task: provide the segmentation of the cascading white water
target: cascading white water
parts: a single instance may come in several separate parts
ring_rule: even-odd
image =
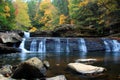
[[[87,49],[85,41],[83,38],[81,38],[79,39],[78,40],[79,45],[78,43],[79,46],[79,51],[82,52],[87,52]]]
[[[112,51],[111,50],[108,42],[104,40],[105,47],[105,51],[108,52]]]
[[[46,39],[44,39],[39,42],[38,52],[43,53],[47,52],[46,51]]]
[[[23,38],[21,43],[19,47],[22,51],[22,53],[25,53],[30,51],[26,50],[24,46],[26,38],[29,38],[30,34],[29,32],[24,32],[24,38]]]
[[[105,40],[104,38],[104,43],[106,51],[107,52],[112,52],[110,51],[115,52],[116,52],[120,51],[120,43],[116,40]]]
[[[37,42],[35,38],[31,43],[30,46],[30,51],[35,52],[37,52]]]
[[[22,53],[29,52],[24,48],[25,38],[23,38],[21,43],[19,47],[22,51]]]
[[[28,32],[24,32],[24,38],[29,38],[30,37],[30,33]]]
[[[66,52],[69,53],[70,52],[69,45],[69,39],[67,39],[66,48]]]
[[[55,41],[55,52],[61,52],[61,45],[60,38],[56,38]]]
[[[116,40],[112,40],[112,50],[113,52],[117,52],[120,51],[120,43]]]

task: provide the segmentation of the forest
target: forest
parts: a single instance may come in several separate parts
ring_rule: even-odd
[[[107,31],[111,29],[117,29],[116,33],[119,29],[120,29],[118,25],[120,24],[120,4],[119,0],[0,0],[0,30],[21,30],[33,32],[37,30],[46,30],[53,31],[55,28],[62,27],[57,25],[62,25],[67,24],[74,25],[78,27],[77,29],[86,29],[90,30],[94,29],[97,33],[97,34],[101,34],[112,33],[112,30],[108,32]],[[112,26],[113,25],[115,26]]]

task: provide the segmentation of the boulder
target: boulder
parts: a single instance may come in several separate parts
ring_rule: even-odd
[[[46,80],[67,80],[64,75],[60,75],[58,76],[53,77],[49,78],[46,78]]]
[[[68,67],[78,72],[79,73],[84,74],[88,74],[101,73],[106,69],[102,67],[92,66],[93,65],[88,65],[81,63],[70,63],[69,62]]]
[[[4,75],[5,77],[9,77],[12,73],[12,66],[10,65],[6,65],[1,68],[0,69],[0,74]]]
[[[44,78],[45,73],[44,75],[45,71],[46,73],[46,69],[43,64],[41,60],[36,57],[34,57],[32,58],[27,60],[27,61],[20,63],[16,69],[13,73],[12,78],[19,79],[29,79],[40,78]]]
[[[22,41],[22,38],[16,33],[0,33],[0,42],[3,43],[16,43]]]
[[[97,61],[97,59],[94,59],[91,58],[87,59],[78,59],[74,61],[77,63],[82,63],[87,64],[91,64]]]
[[[46,61],[43,61],[44,66],[47,68],[51,67],[50,66],[50,63],[49,62],[45,60]]]
[[[1,74],[0,75],[0,80],[10,80],[10,79],[5,77]],[[11,80],[12,80],[13,79],[11,79]]]

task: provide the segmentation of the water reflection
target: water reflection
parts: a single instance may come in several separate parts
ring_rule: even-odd
[[[115,63],[120,63],[120,52],[106,52],[104,58],[105,63],[106,63],[107,65],[108,61]]]
[[[80,57],[80,58],[84,59],[87,58],[87,53],[85,52],[81,52],[79,53]]]
[[[21,53],[20,56],[21,61],[25,61],[27,57],[27,53]]]
[[[114,51],[113,56],[114,63],[120,63],[120,52],[115,52]]]

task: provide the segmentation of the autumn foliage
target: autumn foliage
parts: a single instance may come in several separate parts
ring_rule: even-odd
[[[60,16],[59,24],[65,24],[66,22],[67,17],[63,14],[61,15]]]
[[[109,27],[111,23],[116,23],[120,21],[120,7],[119,0],[51,0],[30,0],[26,2],[22,0],[18,0],[14,1],[10,0],[1,0],[0,9],[0,29],[14,29],[29,30],[33,25],[34,27],[29,31],[32,32],[38,30],[55,30],[53,29],[57,27],[57,25],[66,24],[72,24],[84,27],[88,27],[92,26],[99,34],[104,34],[104,33],[103,29]]]

